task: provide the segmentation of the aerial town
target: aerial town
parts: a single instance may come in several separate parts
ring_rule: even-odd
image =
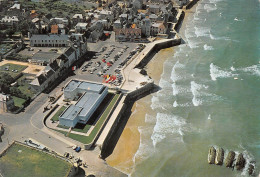
[[[23,173],[27,176],[85,176],[91,175],[100,176],[126,176],[125,174],[108,165],[105,160],[112,152],[120,133],[126,122],[133,102],[143,96],[160,89],[146,73],[145,67],[154,54],[163,48],[179,45],[182,41],[177,33],[185,14],[185,10],[190,8],[197,1],[181,0],[139,0],[119,1],[109,0],[93,2],[82,1],[32,0],[22,0],[16,1],[0,0],[0,165],[0,176],[13,176],[13,168],[18,173]],[[14,156],[28,156],[33,152],[38,158],[53,161],[53,166],[57,165],[57,168],[40,169],[40,174],[32,174],[23,166],[32,164],[31,159],[20,162]],[[14,160],[13,165],[8,164],[9,160]],[[54,171],[47,175],[46,171]]]

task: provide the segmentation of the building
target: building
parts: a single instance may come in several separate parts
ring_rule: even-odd
[[[84,18],[82,14],[76,14],[72,17],[72,21],[73,25],[76,25],[77,23],[84,22]]]
[[[76,32],[79,33],[83,33],[87,30],[88,24],[89,23],[78,23],[75,27]]]
[[[121,29],[122,28],[122,24],[119,19],[117,20],[113,23],[113,27],[114,31],[116,29]]]
[[[52,34],[44,34],[36,35],[38,34],[33,34],[30,38],[30,46],[35,47],[65,47],[69,45],[69,37],[68,35],[60,34],[62,35]]]
[[[158,18],[158,16],[154,14],[150,14],[152,15],[149,15],[149,19],[153,22],[156,22]]]
[[[99,106],[107,94],[109,89],[105,86],[101,84],[94,83],[82,81],[72,80],[65,86],[64,91],[64,98],[72,101],[73,100],[77,100],[76,104],[75,105],[71,105],[60,115],[59,120],[59,125],[61,125],[69,127],[75,127],[77,123],[81,123],[86,124],[89,119]]]
[[[137,28],[125,28],[121,29],[117,29],[113,30],[115,31],[115,40],[121,42],[127,41],[134,42],[140,42],[141,40],[141,29]]]
[[[154,35],[162,34],[166,34],[167,30],[166,25],[165,27],[164,23],[154,23],[153,25],[152,23],[151,31],[151,35],[156,36]]]
[[[18,20],[17,16],[4,16],[0,21],[1,23],[9,26],[17,25],[19,22],[19,18]]]
[[[141,31],[144,36],[149,37],[151,34],[151,26],[152,24],[150,19],[148,18],[146,18],[142,20],[141,23]]]
[[[150,4],[149,7],[149,13],[151,13],[158,14],[160,11],[160,6],[157,4]]]
[[[14,102],[11,96],[1,93],[0,94],[0,113],[3,112],[7,112],[13,109],[14,107]]]

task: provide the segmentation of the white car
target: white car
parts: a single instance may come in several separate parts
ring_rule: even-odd
[[[73,148],[72,149],[74,150],[78,147],[75,145],[71,147]]]

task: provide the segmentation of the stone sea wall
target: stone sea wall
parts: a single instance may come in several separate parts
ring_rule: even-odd
[[[127,95],[123,104],[122,108],[118,114],[116,119],[102,145],[101,150],[101,155],[100,153],[101,158],[105,159],[107,157],[112,153],[115,146],[129,118],[131,114],[131,109],[133,105],[134,102],[141,97],[142,97],[148,94],[156,88],[156,85],[152,84],[154,83],[149,83],[144,86],[138,89],[127,94]]]

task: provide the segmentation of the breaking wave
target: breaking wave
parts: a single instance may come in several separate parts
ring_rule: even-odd
[[[218,79],[216,78],[226,78],[231,77],[236,75],[229,71],[221,70],[220,67],[217,66],[212,63],[210,65],[210,75],[212,80],[215,81]]]

